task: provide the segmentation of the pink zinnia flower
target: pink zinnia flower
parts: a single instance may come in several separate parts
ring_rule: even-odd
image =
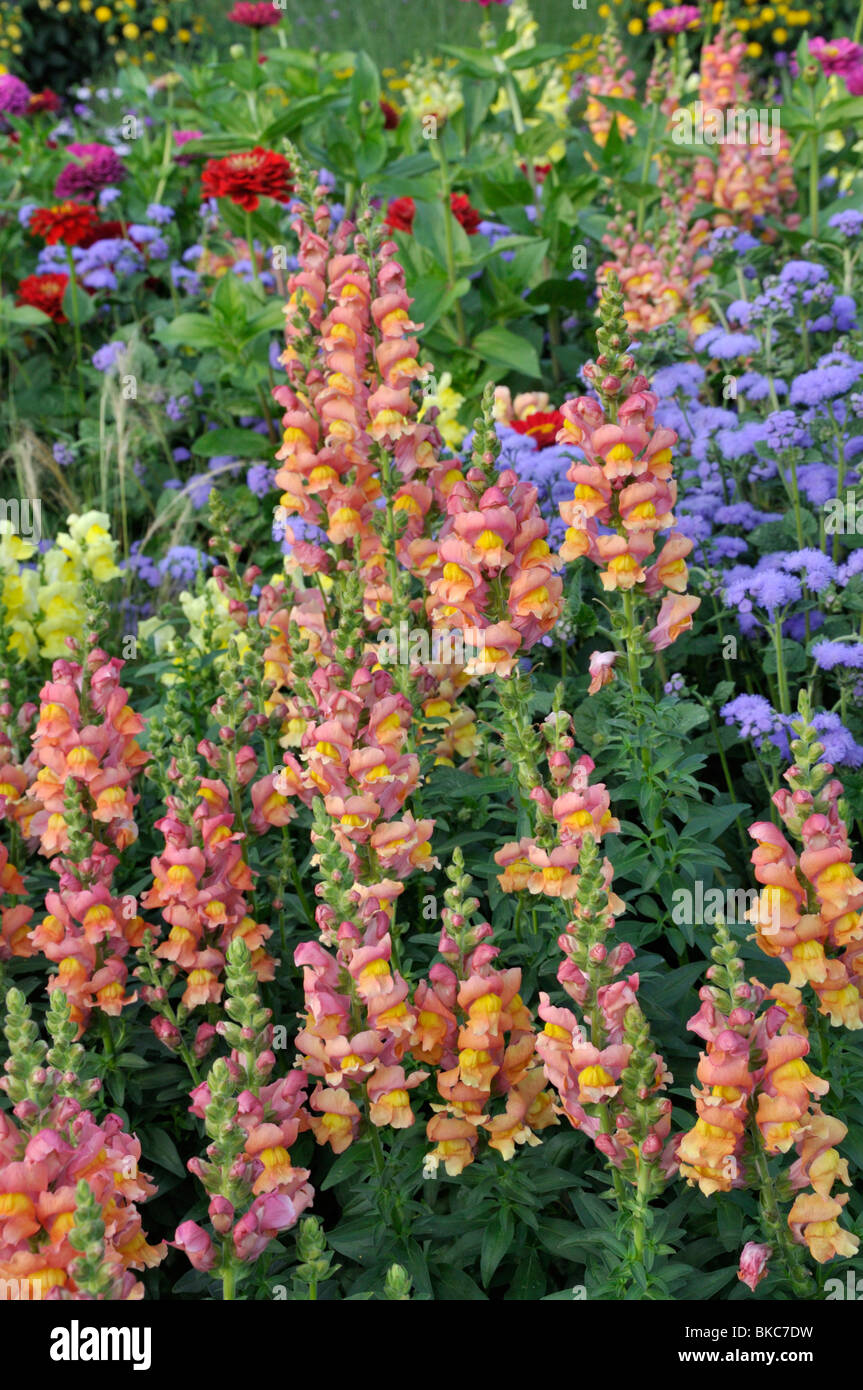
[[[675,34],[697,27],[700,21],[700,12],[697,6],[689,5],[682,5],[657,11],[649,18],[649,31],[654,33]]]
[[[23,81],[11,74],[3,74],[0,78],[0,112],[13,115],[19,115],[27,113],[31,98],[30,90]]]
[[[77,162],[71,162],[64,167],[55,183],[55,195],[61,198],[78,197],[92,201],[102,189],[124,181],[129,174],[113,147],[97,143],[89,144],[72,143],[67,148]]]
[[[260,3],[249,3],[245,0],[238,0],[227,17],[229,21],[255,29],[274,26],[279,23],[280,17],[279,10],[268,0],[264,0]]]

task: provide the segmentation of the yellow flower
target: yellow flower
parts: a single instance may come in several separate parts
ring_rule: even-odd
[[[14,565],[16,569],[19,561],[29,560],[35,552],[35,546],[23,540],[15,533],[12,522],[5,516],[0,522],[0,570],[10,570]]]
[[[139,25],[130,22],[124,24],[121,31],[124,37],[130,40],[138,39],[140,33]]]
[[[168,19],[163,15],[157,15],[152,21],[152,27],[155,32],[160,33],[164,33],[168,27]]]
[[[600,4],[598,11],[599,17],[606,19],[610,18],[611,11],[608,4]]]
[[[17,24],[9,24],[6,31],[10,39],[17,40],[22,37],[22,31]]]
[[[770,6],[765,6],[760,13],[760,19],[762,23],[771,23],[775,18],[775,10]]]
[[[187,28],[182,28],[177,31],[176,39],[182,43],[190,42],[191,37],[191,33]]]
[[[763,52],[762,44],[758,42],[752,42],[747,45],[746,50],[747,56],[754,58],[757,58],[761,56]]]
[[[98,22],[105,23],[111,20],[112,16],[112,12],[108,6],[104,5],[99,5],[95,11],[95,17]]]
[[[644,26],[643,20],[639,17],[635,17],[628,22],[627,28],[629,33],[634,36],[638,36],[643,32]]]
[[[782,27],[778,27],[772,31],[772,37],[775,43],[780,44],[784,44],[788,38],[788,31]]]

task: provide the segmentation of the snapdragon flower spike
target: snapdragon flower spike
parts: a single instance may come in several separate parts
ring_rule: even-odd
[[[145,721],[130,708],[119,678],[124,663],[93,646],[80,664],[59,660],[54,663],[51,682],[44,686],[28,764],[32,778],[25,797],[15,804],[15,816],[24,835],[38,842],[41,854],[52,855],[51,867],[58,877],[58,889],[45,894],[46,916],[27,932],[27,954],[41,953],[59,968],[48,984],[48,991],[63,990],[80,1031],[88,1027],[94,1008],[114,1017],[138,997],[126,991],[128,972],[124,957],[140,943],[145,926],[133,897],[115,895],[112,879],[123,852],[138,838],[133,809],[140,798],[132,784],[150,758],[137,743]],[[26,948],[19,938],[18,953]]]
[[[34,911],[24,903],[15,903],[14,898],[26,897],[27,889],[24,879],[9,859],[8,850],[0,843],[0,962],[15,957],[27,958],[36,954],[36,949],[30,938],[30,921]]]
[[[428,595],[424,604],[432,627],[466,632],[468,645],[478,649],[465,666],[466,673],[510,675],[519,661],[554,626],[563,608],[562,580],[553,572],[560,566],[547,541],[548,527],[539,510],[537,489],[508,469],[498,472],[495,464],[501,448],[493,424],[494,397],[491,386],[483,396],[483,415],[476,423],[472,463],[463,480],[455,482],[446,499],[447,515],[437,541],[437,561],[425,574]]]
[[[800,718],[792,725],[800,736],[791,745],[796,763],[783,774],[791,789],[779,789],[772,798],[789,833],[801,848],[797,849],[773,822],[756,822],[748,829],[757,846],[751,856],[756,879],[763,885],[759,900],[749,916],[756,926],[755,941],[768,956],[780,958],[786,965],[791,987],[813,989],[820,1013],[834,1025],[856,1030],[863,1027],[863,882],[855,873],[846,823],[841,812],[842,784],[832,776],[833,766],[820,760],[823,749],[809,720],[804,697]]]
[[[761,139],[750,129],[743,140],[720,140],[717,146],[717,160],[702,154],[695,159],[688,188],[683,191],[682,204],[686,209],[707,202],[722,210],[714,216],[714,226],[726,225],[750,229],[761,226],[764,220],[781,220],[785,214],[789,228],[800,222],[799,215],[786,216],[798,198],[791,157],[791,143],[787,132],[781,130],[775,151],[765,132]],[[699,96],[705,111],[727,112],[731,108],[751,112],[753,105],[750,80],[742,66],[747,47],[738,34],[722,30],[700,51]],[[764,239],[769,240],[776,236],[768,231]]]
[[[817,1101],[829,1091],[829,1083],[813,1074],[806,1060],[810,1047],[797,989],[780,985],[768,990],[756,980],[746,982],[729,933],[720,923],[708,975],[711,982],[700,991],[701,1007],[687,1025],[707,1043],[696,1071],[702,1088],[693,1088],[698,1119],[677,1147],[681,1175],[706,1194],[748,1187],[760,1188],[762,1219],[771,1246],[783,1250],[791,1282],[800,1277],[799,1265],[788,1240],[789,1229],[795,1245],[805,1245],[820,1264],[838,1255],[856,1254],[858,1240],[840,1227],[838,1219],[848,1198],[831,1192],[836,1181],[849,1182],[847,1166],[835,1149],[848,1132],[844,1123],[824,1114]],[[772,1182],[758,1155],[783,1155],[794,1149],[798,1155],[787,1171],[787,1183],[797,1194],[783,1230],[778,1218]],[[812,1192],[799,1191],[811,1183]]]
[[[260,981],[274,978],[275,960],[264,947],[272,932],[269,926],[255,921],[249,914],[246,895],[253,888],[253,875],[243,855],[244,833],[236,829],[227,786],[220,779],[196,778],[197,804],[189,817],[177,797],[167,797],[167,814],[154,824],[165,838],[165,849],[151,861],[153,885],[141,900],[145,909],[159,909],[171,930],[154,952],[159,958],[170,962],[186,979],[180,1007],[187,1012],[220,1000],[225,985],[222,978],[227,948],[239,937],[249,948],[254,971]]]
[[[132,784],[149,757],[136,742],[145,722],[128,706],[126,690],[118,682],[124,662],[94,647],[88,652],[83,665],[62,659],[53,662],[52,679],[41,689],[38,721],[32,735],[34,765],[39,769],[27,791],[30,813],[19,818],[23,834],[39,838],[42,855],[62,854],[69,844],[64,812],[66,785],[70,778],[80,786],[92,825],[94,839],[121,852],[138,838],[133,809],[140,798]]]
[[[602,103],[601,97],[605,95],[620,98],[632,98],[636,96],[633,71],[627,67],[622,47],[616,34],[607,29],[604,33],[596,57],[596,70],[588,75],[586,85],[589,95],[585,112],[585,119],[595,142],[604,148],[615,122],[620,136],[626,140],[637,130],[634,121],[621,112],[611,110]]]
[[[7,996],[6,1038],[10,1049],[1,1086],[13,1102],[12,1115],[0,1116],[0,1281],[10,1297],[13,1280],[32,1290],[30,1297],[79,1299],[102,1295],[120,1299],[143,1297],[143,1287],[132,1271],[157,1266],[168,1251],[164,1244],[149,1245],[137,1206],[157,1190],[138,1166],[142,1149],[136,1137],[125,1132],[121,1118],[111,1113],[98,1123],[82,1102],[99,1086],[81,1082],[71,1067],[80,1063],[82,1052],[72,1041],[76,1030],[63,995],[54,995],[47,1021],[53,1037],[53,1048],[40,1041],[23,996],[14,989]],[[72,1237],[81,1225],[82,1205],[104,1225],[98,1258],[103,1277],[97,1294],[91,1286],[92,1269],[80,1268],[81,1248]],[[80,1182],[84,1180],[92,1196],[82,1203]]]
[[[394,601],[374,512],[382,495],[382,459],[390,459],[398,484],[387,496],[404,523],[398,546],[403,564],[409,561],[407,546],[420,535],[434,493],[415,476],[420,468],[433,468],[440,439],[433,425],[417,423],[417,402],[410,388],[430,370],[420,363],[403,269],[396,258],[397,245],[388,239],[375,248],[375,240],[344,217],[333,231],[324,189],[318,189],[300,209],[294,226],[299,238],[299,270],[289,277],[285,352],[281,358],[291,384],[275,389],[275,397],[284,408],[282,445],[276,457],[283,464],[276,477],[286,518],[295,515],[322,528],[340,556],[349,545],[365,580],[367,619],[380,621],[383,604]],[[309,575],[316,569],[317,549],[298,544],[293,549],[298,565]]]
[[[226,1298],[233,1296],[229,1289],[258,1260],[274,1237],[292,1228],[314,1199],[308,1170],[293,1167],[289,1151],[310,1121],[306,1109],[306,1073],[293,1069],[281,1078],[270,1080],[276,1062],[270,1011],[262,1007],[249,949],[242,940],[234,940],[227,949],[225,1013],[230,1017],[216,1028],[231,1048],[230,1056],[218,1058],[205,1081],[192,1091],[190,1113],[203,1120],[209,1140],[205,1159],[192,1158],[187,1165],[209,1194],[209,1229],[190,1219],[179,1224],[173,1244],[185,1253],[196,1270],[215,1273],[224,1282]]]
[[[673,1079],[652,1044],[648,1027],[637,1001],[639,974],[619,978],[636,953],[628,942],[619,942],[610,950],[606,940],[623,905],[611,889],[612,869],[608,859],[600,860],[595,833],[585,824],[578,845],[578,871],[572,919],[558,940],[564,956],[556,977],[579,1011],[553,1005],[547,992],[540,993],[539,1015],[545,1026],[537,1041],[537,1050],[558,1099],[557,1109],[575,1128],[584,1132],[625,1180],[638,1185],[648,1200],[674,1171],[676,1138],[670,1138],[671,1101],[661,1094]]]
[[[623,299],[615,276],[609,275],[602,292],[597,340],[601,350],[595,362],[586,365],[585,374],[596,387],[600,400],[582,396],[565,401],[560,408],[564,421],[556,440],[576,447],[582,457],[574,460],[566,476],[576,485],[572,500],[559,506],[568,530],[560,554],[563,560],[587,558],[598,565],[604,590],[634,592],[636,599],[663,594],[656,622],[646,636],[654,651],[662,651],[688,629],[701,600],[686,594],[688,571],[685,562],[693,543],[673,529],[677,486],[672,476],[672,447],[678,440],[674,430],[656,425],[654,415],[658,402],[645,377],[634,374],[634,360],[626,351],[629,340],[623,312]],[[656,548],[663,533],[668,533],[660,549]]]
[[[416,821],[405,805],[418,786],[420,767],[417,755],[406,750],[414,711],[409,699],[394,689],[391,673],[362,664],[351,674],[334,662],[313,672],[308,681],[309,701],[296,701],[289,734],[280,741],[298,740],[299,757],[288,751],[283,756],[283,767],[252,790],[257,812],[262,821],[278,824],[284,815],[283,806],[295,798],[308,807],[322,798],[327,827],[313,830],[314,844],[333,836],[355,879],[369,890],[381,877],[401,883],[414,870],[431,868],[436,862],[429,852],[433,821]]]
[[[391,965],[391,936],[364,945],[353,924],[345,921],[339,935],[337,953],[328,952],[319,942],[303,942],[294,953],[295,964],[302,967],[306,1008],[305,1025],[295,1040],[306,1073],[319,1079],[309,1103],[313,1114],[308,1121],[319,1145],[329,1144],[335,1153],[343,1152],[359,1134],[363,1118],[376,1127],[406,1128],[415,1122],[408,1093],[428,1077],[427,1070],[406,1071],[404,1062],[416,1028],[416,1010],[407,1002],[408,984]]]
[[[536,1056],[533,1018],[520,997],[521,970],[495,968],[499,949],[491,944],[491,926],[486,922],[473,922],[480,900],[466,896],[473,880],[464,871],[463,855],[458,847],[446,871],[451,883],[446,891],[439,951],[442,957],[416,989],[417,1027],[411,1050],[416,1059],[437,1066],[436,1084],[442,1104],[432,1104],[434,1115],[427,1125],[427,1138],[435,1144],[426,1156],[423,1175],[434,1178],[442,1164],[448,1176],[458,1176],[477,1156],[482,1134],[505,1161],[512,1158],[520,1145],[537,1146],[539,1131],[557,1122]]]
[[[587,754],[574,760],[569,750],[573,742],[571,736],[562,733],[564,727],[571,727],[570,716],[562,714],[567,726],[560,724],[553,746],[546,754],[549,773],[548,785],[535,784],[528,793],[534,805],[537,825],[535,834],[504,845],[494,855],[495,861],[503,871],[497,879],[504,892],[524,891],[568,902],[576,897],[579,886],[578,865],[582,843],[588,833],[597,844],[605,834],[618,832],[620,825],[611,813],[609,795],[604,784],[590,784],[589,778],[596,765]],[[611,900],[615,911],[622,911],[622,902],[613,894]]]
[[[713,261],[705,246],[711,227],[705,218],[691,219],[681,203],[679,188],[664,188],[660,201],[662,216],[657,227],[639,228],[635,214],[621,212],[611,221],[602,241],[610,257],[597,268],[597,282],[601,287],[611,274],[619,281],[624,297],[624,317],[632,332],[640,338],[672,319],[683,320],[692,339],[712,325],[712,318],[703,305],[702,290]],[[672,184],[673,168],[668,174],[661,165],[660,183]]]

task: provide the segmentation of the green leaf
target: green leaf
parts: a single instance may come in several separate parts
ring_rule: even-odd
[[[509,1249],[514,1236],[514,1224],[512,1216],[508,1208],[501,1208],[496,1215],[485,1227],[482,1240],[480,1267],[483,1286],[488,1286],[500,1262]]]
[[[85,324],[93,318],[96,312],[95,306],[91,298],[83,288],[70,278],[62,299],[62,309],[71,324],[76,321],[80,324]]]
[[[355,57],[354,71],[351,78],[351,106],[355,111],[363,101],[371,103],[376,107],[380,99],[380,87],[377,66],[365,51],[359,51]]]
[[[142,1157],[159,1165],[175,1175],[185,1178],[188,1173],[172,1139],[164,1129],[154,1126],[145,1126],[138,1129],[142,1150]]]
[[[271,454],[271,447],[267,439],[254,431],[228,427],[207,432],[192,445],[192,453],[198,456],[209,457],[224,455],[233,455],[244,458],[266,459]]]
[[[32,327],[52,323],[51,317],[33,305],[20,305],[4,310],[2,317],[6,321],[22,327]]]
[[[542,374],[537,351],[530,342],[500,325],[481,331],[473,340],[471,349],[481,357],[492,363],[504,365],[507,369],[517,371],[524,375],[535,378],[540,378]]]
[[[507,68],[511,71],[533,67],[546,62],[559,59],[567,55],[569,50],[563,46],[552,43],[543,43],[522,50],[505,59]]]
[[[271,148],[275,141],[293,134],[307,120],[311,119],[333,102],[335,94],[312,95],[291,101],[289,109],[282,115],[265,128],[260,137],[262,145]]]
[[[226,345],[224,329],[217,323],[203,314],[187,313],[178,316],[172,322],[161,329],[156,335],[160,342],[168,346],[187,346],[201,349]]]

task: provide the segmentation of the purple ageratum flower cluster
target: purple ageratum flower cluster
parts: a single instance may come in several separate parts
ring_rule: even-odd
[[[804,316],[804,311],[815,316],[804,318],[808,331],[845,333],[856,327],[856,303],[850,296],[839,293],[830,281],[828,269],[816,261],[794,260],[788,262],[775,280],[762,288],[761,293],[748,304],[748,322],[752,324],[768,320],[785,319],[798,323]]]
[[[818,366],[797,376],[791,384],[789,400],[792,405],[818,406],[843,396],[855,386],[863,372],[863,363],[850,361],[846,363],[832,363]]]
[[[152,589],[158,588],[167,579],[179,587],[187,587],[193,584],[198,573],[213,563],[213,559],[193,546],[179,545],[170,547],[164,556],[157,560],[140,552],[141,541],[134,541],[131,546],[128,566],[142,582]]]
[[[246,485],[254,497],[264,497],[274,488],[276,475],[274,470],[264,463],[256,463],[249,468],[246,475]]]
[[[835,640],[822,640],[812,646],[811,654],[818,668],[824,671],[831,671],[837,668],[850,671],[863,671],[863,642],[856,640],[849,641]]]
[[[772,738],[777,729],[779,717],[768,700],[763,696],[755,694],[741,694],[721,707],[719,713],[727,726],[736,728],[741,738],[750,738],[759,749]]]
[[[737,396],[755,404],[768,398],[770,394],[770,379],[765,375],[755,371],[750,371],[740,375],[736,380]],[[787,382],[779,378],[773,378],[773,388],[777,397],[787,396],[788,390]]]
[[[852,209],[848,209],[834,214],[829,219],[828,226],[835,229],[843,236],[850,239],[859,237],[863,231],[863,213]]]
[[[754,354],[760,350],[759,340],[752,334],[728,331],[720,327],[713,327],[700,334],[695,341],[696,350],[723,361],[736,359]]]
[[[769,744],[777,748],[785,760],[791,760],[790,742],[795,735],[792,728],[792,717],[785,716],[776,711],[764,696],[743,693],[722,706],[719,713],[727,726],[736,728],[741,738],[750,738],[759,751]],[[824,711],[813,715],[812,723],[824,748],[820,761],[828,762],[832,765],[856,768],[863,765],[863,750],[835,712]]]
[[[272,526],[272,537],[275,542],[280,543],[282,554],[289,555],[295,543],[306,542],[322,546],[327,543],[327,536],[325,531],[315,525],[295,516],[289,516],[285,522],[275,517]],[[289,527],[293,537],[293,541],[286,537],[286,532]]]
[[[796,448],[811,447],[811,438],[793,410],[786,409],[770,413],[764,422],[765,429],[764,440],[770,450],[781,451]]]
[[[858,768],[863,764],[863,748],[856,741],[851,733],[842,723],[839,715],[831,712],[815,714],[812,722],[824,747],[824,753],[821,760],[839,766]]]
[[[114,340],[105,345],[94,353],[90,361],[97,371],[105,373],[111,370],[126,351],[127,344],[119,340]]]
[[[146,216],[149,222],[159,226],[166,225],[175,219],[175,214],[174,209],[169,206],[155,203],[150,203],[147,207],[146,212]]]
[[[56,180],[54,191],[58,198],[77,198],[92,202],[104,188],[122,183],[129,174],[116,151],[109,145],[97,144],[79,144],[73,143],[66,148],[76,159],[65,166]]]
[[[706,376],[705,369],[695,362],[680,362],[658,369],[653,375],[651,388],[660,398],[671,397],[679,393],[690,399],[695,399]]]
[[[77,275],[86,288],[94,290],[117,290],[121,277],[142,271],[146,267],[143,257],[133,243],[122,238],[104,238],[86,248],[72,247],[72,255]],[[66,249],[61,245],[42,247],[37,260],[37,273],[67,273]]]
[[[786,610],[807,596],[824,594],[832,585],[841,585],[840,570],[828,556],[812,547],[786,553],[781,551],[763,556],[755,566],[742,564],[732,568],[724,577],[720,591],[721,598],[726,607],[737,610],[740,629],[747,637],[757,633],[765,621],[774,622],[781,616],[784,634],[802,641],[805,634],[805,614],[787,614]],[[824,620],[823,613],[809,610],[809,631],[821,626]]]
[[[177,583],[186,586],[191,585],[199,572],[213,562],[211,558],[193,546],[179,545],[170,548],[157,564],[162,577],[168,576]]]
[[[54,443],[52,450],[52,454],[55,461],[60,467],[67,467],[74,463],[76,455],[74,449],[59,441]]]

